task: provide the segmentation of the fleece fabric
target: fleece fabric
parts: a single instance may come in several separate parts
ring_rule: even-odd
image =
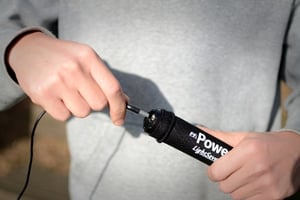
[[[90,45],[106,62],[121,83],[123,89],[130,98],[132,103],[148,111],[154,108],[162,108],[172,111],[189,122],[226,131],[255,131],[262,132],[286,128],[300,131],[300,22],[299,1],[291,0],[163,0],[121,0],[47,0],[2,0],[0,8],[0,51],[3,56],[13,38],[25,30],[37,28],[42,31],[58,23],[58,38],[66,40],[70,40]],[[71,156],[70,185],[70,194],[73,200],[93,199],[152,200],[156,199],[173,200],[207,200],[230,199],[230,197],[220,192],[217,185],[209,181],[206,174],[207,166],[192,158],[164,144],[160,144],[143,132],[141,118],[128,112],[124,127],[117,127],[112,124],[106,111],[92,113],[84,119],[72,118],[67,123],[68,137]],[[3,59],[0,68],[0,107],[4,109],[16,102],[24,95],[21,90],[8,74]],[[285,103],[288,114],[286,125],[282,128],[280,116],[280,81],[285,81],[293,91]]]

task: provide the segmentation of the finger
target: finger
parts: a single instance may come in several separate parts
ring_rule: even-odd
[[[90,83],[87,83],[85,87],[85,84],[78,88],[81,95],[85,100],[88,104],[92,110],[99,111],[106,107],[108,103],[108,102],[104,94],[99,86],[94,82],[90,81]]]
[[[57,98],[52,98],[47,100],[46,104],[41,104],[41,105],[45,110],[48,114],[49,114],[55,119],[60,121],[64,121],[68,119],[69,118],[71,113],[70,112],[62,101],[61,99]]]
[[[105,95],[108,101],[110,110],[110,115],[112,120],[116,125],[120,125],[123,124],[125,115],[126,102],[127,100],[125,95],[124,94],[118,81],[104,64],[99,58],[98,61],[93,64],[92,63],[91,74],[101,88],[101,89]]]
[[[88,115],[90,111],[90,108],[86,101],[85,101],[76,89],[67,87],[65,84],[59,84],[59,86],[57,87],[49,93],[45,93],[44,100],[42,104],[41,102],[41,106],[52,116],[56,119],[63,121],[70,117],[71,112],[74,116],[80,117],[84,117]]]
[[[220,181],[224,180],[241,167],[244,159],[243,158],[239,151],[235,148],[232,149],[232,150],[222,157],[220,158],[211,165],[208,169],[207,174],[208,172],[208,177],[213,181]],[[248,134],[246,133],[236,133],[219,131],[210,129],[205,127],[201,127],[203,130],[215,137],[234,147],[238,145]]]
[[[80,94],[85,100],[91,109],[94,110],[100,111],[101,110],[107,105],[107,101],[106,97],[97,83],[92,77],[89,73],[80,73],[82,74],[78,75],[76,81],[77,79],[76,87],[78,90]]]
[[[253,166],[247,165],[245,165],[233,173],[228,177],[222,181],[220,183],[220,189],[225,193],[231,193],[248,184],[257,178],[255,175],[254,177],[252,173],[251,173]]]
[[[244,162],[244,155],[239,151],[242,151],[238,148],[233,148],[232,150],[222,157],[221,157],[212,164],[208,169],[207,174],[208,172],[208,177],[213,181],[217,181],[217,182],[225,180],[227,178],[242,167]]]
[[[89,114],[90,110],[89,106],[85,100],[80,94],[78,91],[77,85],[73,82],[75,81],[70,81],[70,80],[69,76],[63,76],[62,78],[58,78],[56,82],[50,85],[53,86],[48,88],[53,88],[50,93],[51,94],[47,93],[47,95],[50,95],[56,97],[62,101],[67,109],[75,116],[78,117],[85,117]],[[83,75],[79,76],[75,74],[82,74],[80,73],[72,73],[74,79],[79,79],[77,78]],[[47,90],[50,91],[50,89]]]
[[[252,181],[247,184],[244,185],[231,192],[231,195],[233,199],[256,199],[257,197],[262,195],[261,181],[263,180],[259,179],[256,179],[254,182]],[[269,198],[265,198],[263,199],[267,199]]]
[[[44,85],[40,85],[36,87],[28,92],[28,96],[30,97],[32,102],[43,107],[43,109],[55,119],[62,121],[63,121],[67,120],[70,116],[71,114],[69,110],[65,105],[61,98],[60,94],[59,93],[59,88],[61,87],[52,87],[52,84],[47,84],[47,83]],[[58,89],[53,89],[53,88],[57,88]]]
[[[61,98],[63,102],[68,109],[74,116],[79,117],[85,117],[89,114],[90,110],[90,108],[86,101],[84,99],[79,93],[76,89],[74,89],[68,88],[63,85],[62,85],[59,90],[60,90]]]
[[[242,141],[248,134],[249,133],[239,132],[227,132],[215,130],[210,129],[206,127],[199,126],[200,129],[202,129],[211,135],[217,138],[234,147]]]
[[[114,95],[108,98],[109,102],[110,111],[110,115],[114,124],[118,125],[122,125],[124,122],[124,120],[126,112],[126,97],[124,96],[122,91],[117,91]]]
[[[258,194],[255,195],[251,197],[247,198],[247,200],[256,200],[269,199],[264,196],[265,195]]]

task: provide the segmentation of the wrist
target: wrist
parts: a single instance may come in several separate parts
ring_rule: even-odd
[[[11,61],[11,56],[12,52],[16,49],[14,49],[21,40],[30,35],[37,33],[42,33],[38,30],[30,30],[23,32],[15,37],[9,44],[6,49],[4,53],[4,60],[6,68],[7,71],[10,77],[17,83],[18,83],[15,72],[13,67],[14,65],[12,59]]]

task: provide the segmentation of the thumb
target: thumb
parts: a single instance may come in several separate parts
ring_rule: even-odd
[[[216,130],[213,130],[206,127],[198,126],[198,128],[199,128],[213,136],[224,142],[233,147],[237,146],[241,141],[249,135],[249,133],[243,132],[228,132]]]

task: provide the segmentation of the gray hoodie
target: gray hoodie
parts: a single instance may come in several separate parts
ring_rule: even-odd
[[[59,38],[85,43],[93,47],[106,62],[121,83],[122,87],[133,103],[147,110],[154,108],[164,108],[172,111],[189,122],[203,124],[210,128],[228,131],[267,131],[285,128],[300,131],[300,24],[299,1],[287,0],[192,0],[138,1],[128,0],[120,1],[114,0],[90,1],[74,0],[46,1],[38,0],[2,0],[0,16],[0,51],[3,56],[10,41],[22,32],[34,27],[43,31],[42,27],[48,28],[58,18],[58,32]],[[219,192],[218,186],[208,180],[205,165],[166,145],[159,144],[142,132],[142,119],[128,112],[124,127],[116,127],[112,125],[106,111],[93,113],[84,119],[72,118],[67,122],[69,145],[71,154],[70,191],[72,199],[150,199],[190,199],[209,200],[226,199],[230,197]],[[17,101],[23,94],[19,87],[7,74],[3,59],[0,68],[0,105],[2,109]],[[280,89],[279,84],[283,79],[293,91],[285,103],[289,115],[285,127],[281,127],[280,118]]]

